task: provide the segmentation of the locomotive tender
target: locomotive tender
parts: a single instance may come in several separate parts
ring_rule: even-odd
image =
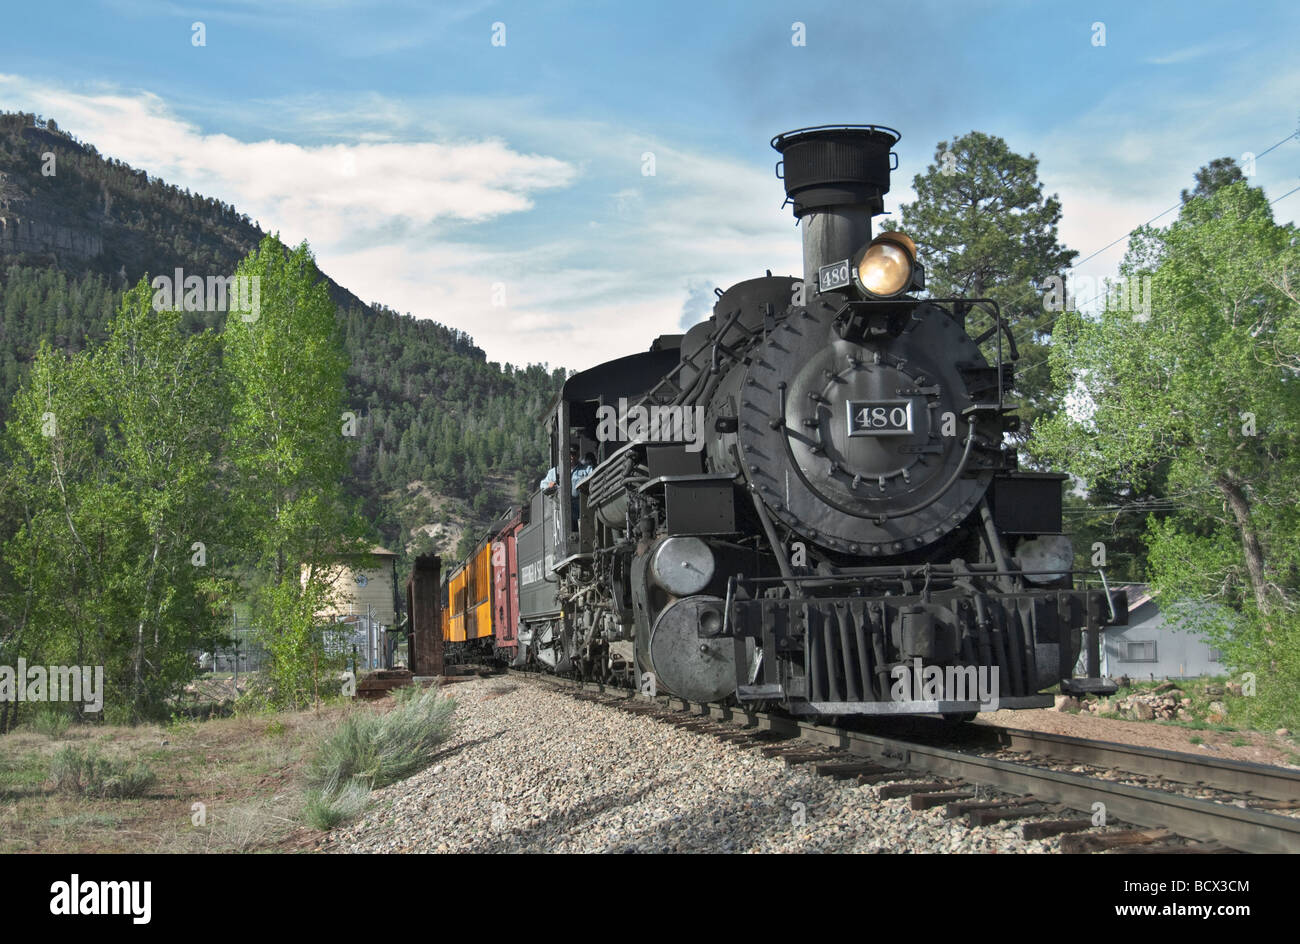
[[[807,128],[776,136],[777,168],[803,235],[804,278],[764,276],[721,290],[712,316],[681,335],[658,337],[649,348],[569,377],[547,414],[551,456],[560,485],[512,511],[444,581],[443,635],[449,654],[488,658],[705,701],[780,707],[799,715],[939,714],[960,719],[1000,707],[1047,707],[1053,700],[1041,691],[1059,683],[1065,691],[1113,691],[1098,675],[1097,633],[1127,619],[1124,594],[1074,588],[1071,541],[1060,532],[1063,475],[1020,471],[1006,434],[1019,428],[1009,394],[1017,348],[995,301],[914,297],[925,277],[912,240],[900,232],[871,233],[873,216],[883,212],[897,131],[871,125]],[[570,495],[570,451],[597,454],[595,470]],[[1071,679],[1085,635],[1090,679]]]

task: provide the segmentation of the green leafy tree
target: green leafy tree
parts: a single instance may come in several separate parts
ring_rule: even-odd
[[[1233,666],[1260,674],[1258,707],[1263,717],[1294,716],[1300,695],[1300,515],[1295,498],[1300,492],[1300,391],[1296,341],[1300,336],[1300,310],[1293,284],[1300,257],[1295,227],[1276,225],[1263,192],[1238,181],[1185,204],[1178,220],[1165,231],[1143,230],[1136,235],[1122,271],[1127,278],[1152,277],[1152,314],[1107,311],[1095,318],[1068,312],[1057,326],[1052,359],[1058,382],[1074,391],[1074,407],[1040,424],[1035,446],[1089,483],[1110,479],[1146,486],[1164,469],[1169,516],[1147,522],[1151,584],[1170,597],[1217,601],[1237,616],[1213,626],[1210,632]]]
[[[214,489],[228,409],[215,336],[210,331],[192,335],[181,328],[179,312],[154,310],[149,285],[143,280],[125,296],[104,344],[68,358],[44,346],[15,402],[6,437],[11,464],[5,478],[9,507],[20,509],[20,521],[4,546],[11,617],[6,628],[21,654],[65,664],[103,664],[114,715],[141,718],[161,713],[164,703],[195,670],[187,650],[209,633],[227,586],[219,576],[219,552],[227,546],[228,526],[220,489]]]
[[[331,300],[306,243],[289,252],[275,237],[269,237],[237,268],[237,278],[258,279],[261,310],[253,313],[230,312],[225,328],[226,360],[235,395],[230,437],[247,561],[267,579],[256,594],[254,610],[265,636],[277,698],[284,704],[302,705],[315,688],[323,654],[317,617],[330,593],[331,563],[341,554],[360,552],[362,528],[345,499],[343,484],[348,468],[348,440],[343,436],[346,359]]]
[[[1054,409],[1055,394],[1046,360],[1046,342],[1054,314],[1044,310],[1042,289],[1049,277],[1062,275],[1077,254],[1058,243],[1057,230],[1062,208],[1056,197],[1045,197],[1037,175],[1038,159],[1013,152],[1002,138],[974,131],[951,141],[938,142],[934,163],[912,179],[917,201],[900,206],[901,228],[915,241],[926,270],[927,293],[933,297],[992,298],[999,303],[1003,317],[1009,322],[1021,353],[1016,392],[1021,402],[1022,439],[1039,416]],[[986,326],[983,315],[972,313],[969,324],[976,335]]]
[[[1192,191],[1184,190],[1181,193],[1182,204],[1186,204],[1196,198],[1208,198],[1222,187],[1245,180],[1243,173],[1231,157],[1214,159],[1195,173],[1195,186]]]

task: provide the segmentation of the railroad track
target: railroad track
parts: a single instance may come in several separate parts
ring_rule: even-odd
[[[937,731],[921,729],[899,737],[810,723],[778,714],[691,702],[672,696],[645,696],[610,686],[511,670],[511,674],[569,691],[577,697],[606,704],[781,758],[789,765],[808,765],[817,775],[874,785],[882,799],[907,796],[913,810],[941,807],[948,818],[962,817],[973,828],[1023,819],[1026,840],[1061,835],[1062,852],[1090,852],[1117,849],[1133,852],[1188,853],[1233,852],[1300,853],[1300,816],[1280,815],[1300,805],[1300,771],[1035,732],[967,724],[961,739],[1035,758],[1027,763],[951,747]],[[1055,769],[1051,763],[1118,771],[1159,784],[1161,788],[1108,781],[1091,772]],[[1185,795],[1172,784],[1219,792],[1218,800]]]

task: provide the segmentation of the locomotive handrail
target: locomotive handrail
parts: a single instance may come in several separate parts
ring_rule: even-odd
[[[1113,621],[1117,619],[1114,607],[1113,601],[1110,596],[1110,590],[1104,573],[1104,569],[1098,567],[1098,571],[1108,603],[1112,620]]]
[[[928,566],[933,577],[1006,576],[1060,576],[1093,575],[1099,572],[1089,569],[1039,570],[1002,569],[994,565],[971,564],[962,569],[955,569],[948,565],[917,564],[844,569],[834,574],[814,574],[785,577],[742,577],[739,582],[750,583],[768,583],[787,582],[808,583],[820,581],[833,582],[864,578],[905,579],[919,579],[925,575],[925,570]],[[1054,592],[1062,588],[1045,588],[1043,592]],[[1086,592],[1086,588],[1080,588],[1078,592]]]
[[[994,320],[994,325],[979,337],[972,339],[977,346],[994,334],[997,338],[997,356],[996,354],[998,408],[1001,413],[1004,408],[1003,385],[1003,366],[1004,362],[1002,339],[1004,334],[1010,347],[1010,360],[1014,362],[1019,360],[1019,352],[1009,325],[1001,315],[999,302],[990,298],[971,299],[951,297],[925,300],[939,304],[948,303],[969,307],[978,305],[988,307]]]
[[[889,144],[891,148],[901,140],[901,133],[894,129],[887,126],[872,124],[826,124],[795,129],[777,134],[770,140],[770,146],[779,152],[783,150],[779,145],[791,139],[811,132],[834,131],[856,131],[885,132],[893,135],[895,140]]]

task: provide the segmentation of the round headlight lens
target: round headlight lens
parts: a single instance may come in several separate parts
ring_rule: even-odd
[[[881,297],[888,297],[902,292],[910,285],[912,276],[912,259],[902,245],[891,241],[878,241],[868,247],[857,266],[857,277],[860,285],[870,294]]]

